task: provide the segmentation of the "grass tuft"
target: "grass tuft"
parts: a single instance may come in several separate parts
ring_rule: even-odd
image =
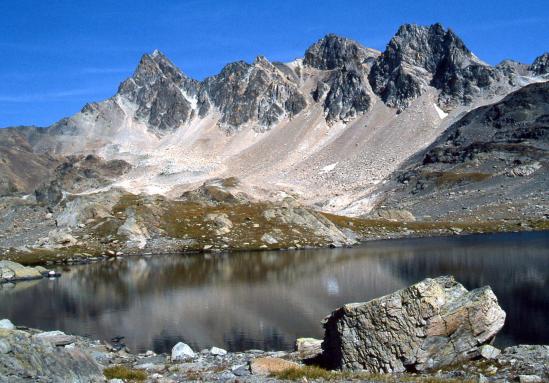
[[[144,371],[132,369],[121,365],[109,367],[104,370],[104,376],[108,379],[121,379],[128,382],[140,382],[144,381],[147,377],[147,375]]]

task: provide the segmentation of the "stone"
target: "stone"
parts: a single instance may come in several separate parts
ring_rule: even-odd
[[[209,350],[210,354],[218,356],[222,356],[227,354],[227,351],[223,349],[217,347],[213,347]]]
[[[247,376],[251,374],[251,372],[248,365],[237,365],[232,368],[232,372],[234,375],[238,377]]]
[[[296,341],[296,350],[300,359],[311,359],[320,356],[322,353],[322,340],[317,339],[313,338],[298,338]]]
[[[0,330],[1,342],[8,344],[11,349],[8,353],[0,353],[0,382],[103,382],[105,378],[99,365],[85,349],[78,347],[53,347],[50,343],[39,340],[25,331],[17,330],[10,331]]]
[[[33,340],[39,340],[43,341],[48,342],[56,346],[65,346],[75,342],[75,337],[71,335],[68,335],[61,331],[55,330],[57,331],[53,331],[43,332],[32,336]]]
[[[0,339],[0,354],[5,354],[9,353],[12,349],[11,345],[7,342],[4,340]]]
[[[31,267],[27,267],[15,262],[4,260],[0,262],[0,281],[14,280],[38,279],[43,277],[41,273],[36,269]]]
[[[272,234],[266,233],[262,235],[261,240],[261,241],[266,243],[269,244],[274,244],[278,243],[278,240],[271,235]]]
[[[216,229],[215,230],[216,235],[224,235],[230,233],[233,226],[233,224],[225,213],[210,213],[205,216],[205,221],[213,223]]]
[[[10,330],[14,330],[15,329],[15,325],[8,319],[4,319],[0,320],[0,329]]]
[[[480,354],[483,358],[488,360],[497,358],[497,356],[502,352],[499,349],[490,345],[484,345],[480,347]]]
[[[540,383],[542,382],[542,378],[540,376],[534,375],[519,375],[519,382],[522,383]]]
[[[250,369],[252,374],[257,375],[268,376],[274,373],[279,373],[293,368],[297,368],[300,366],[297,363],[280,358],[272,357],[264,357],[253,359],[250,363]]]
[[[195,354],[191,347],[186,344],[182,342],[178,342],[172,349],[171,355],[172,359],[172,361],[183,360],[184,360],[195,357]]]
[[[382,218],[393,221],[404,222],[411,222],[415,221],[415,217],[410,211],[402,209],[383,209],[377,211],[377,215]]]
[[[411,371],[423,371],[441,367],[471,359],[479,355],[479,347],[490,342],[503,326],[506,314],[498,304],[497,298],[488,286],[468,291],[451,276],[444,276],[432,279],[428,278],[409,287],[365,303],[355,303],[347,304],[335,311],[324,320],[325,335],[323,345],[323,357],[330,368],[339,368],[349,370],[363,370],[376,373],[385,373]]]

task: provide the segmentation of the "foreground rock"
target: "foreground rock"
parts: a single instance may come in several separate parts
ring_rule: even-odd
[[[103,382],[104,378],[101,367],[89,353],[74,345],[75,339],[67,336],[60,332],[31,335],[29,332],[15,329],[0,329],[0,382],[89,382]],[[72,341],[68,343],[69,337]]]
[[[323,346],[325,357],[330,367],[384,373],[410,371],[423,371],[449,365],[471,359],[480,355],[479,347],[490,342],[504,325],[505,313],[498,304],[497,299],[489,286],[469,291],[451,277],[440,277],[435,279],[427,279],[407,288],[369,302],[348,304],[335,311],[324,320],[325,336]]]
[[[34,267],[27,267],[15,262],[4,260],[0,262],[0,283],[10,282],[14,282],[22,280],[27,280],[38,279],[49,276],[56,276],[57,274],[44,268],[40,266]]]

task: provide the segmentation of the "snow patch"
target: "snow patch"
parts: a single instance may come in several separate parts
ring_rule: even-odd
[[[339,162],[335,162],[322,168],[320,172],[320,174],[325,174],[334,170],[338,163]]]
[[[435,109],[440,119],[443,119],[448,116],[448,113],[444,112],[436,103],[433,103]]]

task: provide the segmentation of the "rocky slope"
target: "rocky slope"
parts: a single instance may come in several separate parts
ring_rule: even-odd
[[[501,182],[524,197],[525,202],[544,185],[546,145],[531,145],[526,142],[543,143],[546,99],[542,96],[530,97],[499,111],[500,100],[513,90],[529,94],[533,88],[546,93],[544,85],[530,85],[548,80],[547,53],[537,58],[531,66],[508,60],[494,67],[479,60],[454,32],[437,24],[429,26],[403,25],[381,53],[346,38],[329,34],[307,49],[303,58],[287,63],[274,63],[259,55],[253,63],[237,62],[226,65],[220,73],[199,82],[187,76],[159,51],[143,55],[133,75],[121,84],[116,94],[108,100],[86,104],[81,111],[46,128],[25,127],[0,130],[0,195],[6,196],[3,200],[5,222],[10,222],[19,209],[31,209],[24,226],[41,217],[33,201],[46,205],[58,224],[71,215],[71,225],[84,224],[87,219],[108,215],[121,194],[144,195],[144,199],[182,203],[182,196],[218,179],[237,179],[230,193],[244,195],[249,201],[284,206],[286,196],[310,213],[314,210],[348,216],[363,216],[376,208],[377,217],[393,219],[401,217],[430,216],[437,220],[453,218],[454,207],[443,203],[441,208],[414,207],[402,199],[394,188],[397,177],[410,188],[414,187],[414,199],[433,189],[440,194],[462,192],[463,177]],[[75,218],[72,199],[84,205],[106,201],[106,208]],[[467,202],[456,216],[464,216],[471,204],[485,204],[501,200],[504,187],[496,193],[486,191],[482,200]],[[417,160],[430,173],[422,176],[398,176]],[[37,220],[33,242],[56,228]],[[1,247],[20,247],[17,234],[1,242]],[[467,142],[453,133],[464,131],[466,125],[475,126]],[[323,243],[345,243],[318,230]],[[536,114],[536,120],[511,112],[510,107]],[[537,210],[547,212],[547,198],[537,197]],[[460,174],[471,163],[479,164],[474,174]],[[471,152],[482,152],[482,159],[468,160]],[[450,165],[444,158],[450,156],[461,160]],[[498,168],[501,156],[506,158],[505,170]],[[501,174],[496,176],[488,167],[495,166]],[[430,161],[422,162],[428,147]],[[513,211],[499,218],[515,217]],[[514,194],[504,195],[513,202]]]
[[[450,219],[463,218],[497,218],[512,216],[516,219],[547,219],[547,208],[549,184],[549,82],[544,82],[526,86],[512,93],[497,103],[478,108],[468,113],[452,125],[427,149],[411,159],[395,177],[389,188],[393,187],[382,204],[408,210],[417,216],[428,215],[434,217],[446,216]]]

